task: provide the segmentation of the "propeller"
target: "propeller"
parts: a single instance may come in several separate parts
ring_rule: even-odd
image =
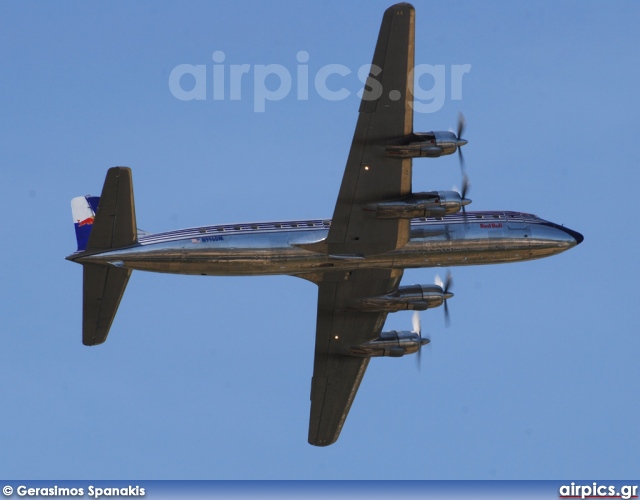
[[[457,147],[460,165],[461,170],[464,174],[465,170],[465,165],[464,158],[462,152],[461,147],[467,144],[469,142],[461,137],[466,125],[466,121],[463,114],[459,113],[458,119],[457,136],[456,134],[457,143]]]
[[[466,198],[467,193],[470,187],[470,183],[468,175],[466,173],[463,175],[462,188],[460,193],[463,215],[465,222],[467,221],[466,206],[471,203],[470,199]]]
[[[415,310],[412,316],[412,326],[413,328],[412,333],[417,333],[419,337],[420,341],[420,346],[418,347],[417,356],[418,369],[420,370],[421,364],[421,357],[422,347],[431,341],[427,338],[422,339],[421,330],[421,324],[419,312]]]
[[[455,295],[449,291],[453,284],[452,273],[448,271],[444,284],[439,275],[436,275],[435,284],[441,287],[443,291],[443,295],[445,322],[445,326],[448,327],[450,326],[450,318],[447,300]]]
[[[466,205],[470,204],[473,201],[467,198],[466,198],[470,185],[469,179],[466,173],[464,173],[462,181],[462,189],[460,190],[455,186],[451,189],[459,194],[461,202],[461,207],[465,221],[467,221],[466,209]]]

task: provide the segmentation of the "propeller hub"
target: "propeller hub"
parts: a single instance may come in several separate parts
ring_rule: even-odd
[[[444,299],[447,300],[453,297],[455,295],[452,293],[447,291],[443,295]]]
[[[430,343],[430,339],[426,338],[421,338],[420,341],[420,345],[422,346]]]
[[[467,140],[463,139],[457,139],[457,146],[460,147],[465,145],[469,142]]]
[[[467,198],[463,198],[461,201],[462,206],[466,206],[469,205],[472,201],[472,200]]]

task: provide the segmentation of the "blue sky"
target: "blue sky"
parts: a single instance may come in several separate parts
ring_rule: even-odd
[[[134,273],[106,344],[91,349],[81,345],[81,268],[63,259],[76,248],[68,200],[81,194],[99,194],[108,167],[125,164],[133,169],[138,224],[145,230],[159,231],[211,223],[326,217],[332,213],[357,116],[358,67],[370,63],[385,2],[242,2],[233,3],[84,3],[0,3],[0,132],[2,234],[0,383],[0,470],[5,477],[43,479],[486,479],[637,478],[640,438],[637,422],[640,389],[637,249],[639,241],[633,218],[638,186],[637,149],[640,70],[637,46],[637,2],[416,2],[416,64],[444,65],[448,83],[452,65],[472,65],[463,79],[462,100],[453,100],[449,86],[441,110],[415,115],[415,131],[446,130],[455,126],[459,110],[468,118],[466,156],[474,210],[504,209],[530,212],[584,233],[585,243],[563,255],[527,263],[453,269],[456,296],[450,303],[452,326],[446,331],[440,309],[422,314],[423,328],[432,338],[419,373],[414,359],[373,359],[337,444],[322,450],[306,444],[316,309],[316,286],[290,277],[211,278]],[[295,92],[255,113],[253,76],[256,65],[280,64],[296,77],[298,51],[307,51],[310,76],[329,64],[345,65],[353,73],[328,79],[331,88],[349,90],[347,99],[328,102],[310,88],[308,101],[297,100]],[[205,65],[211,79],[214,51],[224,51],[226,65],[250,64],[240,100],[223,99],[179,101],[169,89],[169,74],[179,64]],[[461,181],[456,157],[414,161],[414,190],[449,189]],[[403,284],[433,282],[435,269],[406,271]],[[390,315],[386,328],[409,328],[410,313]],[[434,82],[426,75],[418,84],[427,90]]]

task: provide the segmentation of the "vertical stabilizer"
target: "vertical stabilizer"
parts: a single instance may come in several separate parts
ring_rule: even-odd
[[[77,244],[77,251],[85,251],[94,221],[95,215],[99,201],[99,197],[87,195],[74,198],[71,201],[72,215],[74,222]]]

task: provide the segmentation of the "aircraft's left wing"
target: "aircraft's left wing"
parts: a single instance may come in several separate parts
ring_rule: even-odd
[[[413,124],[414,17],[416,12],[411,4],[403,3],[388,8],[384,14],[373,58],[371,70],[363,95],[353,139],[326,243],[326,253],[337,255],[369,255],[385,253],[402,247],[409,241],[410,219],[378,219],[375,213],[363,209],[368,203],[394,199],[411,194],[412,163],[410,158],[393,158],[384,154],[387,142],[412,134]]]
[[[309,443],[318,446],[328,446],[337,440],[368,364],[369,358],[354,357],[346,354],[352,346],[357,346],[378,336],[384,324],[387,313],[360,312],[349,307],[355,300],[376,295],[382,295],[397,288],[402,276],[402,270],[382,269],[363,269],[348,273],[342,272],[332,272],[324,273],[319,284],[316,341],[311,396],[311,408],[309,434]]]
[[[369,359],[349,356],[350,349],[374,339],[379,335],[386,318],[387,312],[362,312],[348,306],[361,299],[382,295],[397,290],[403,270],[366,268],[368,256],[390,252],[402,247],[409,241],[410,221],[406,218],[378,218],[376,212],[369,209],[369,204],[411,195],[411,158],[392,158],[384,152],[388,143],[411,134],[413,121],[414,7],[403,2],[387,9],[383,17],[370,71],[360,106],[359,115],[327,239],[321,242],[300,246],[309,250],[329,254],[336,258],[363,259],[359,269],[349,272],[328,271],[310,279],[318,283],[319,292],[314,371],[312,383],[309,443],[320,446],[330,445],[337,440],[367,366]]]

